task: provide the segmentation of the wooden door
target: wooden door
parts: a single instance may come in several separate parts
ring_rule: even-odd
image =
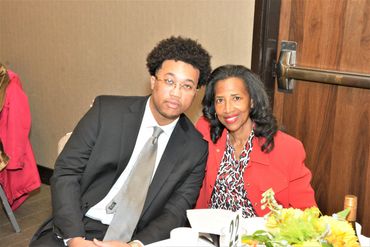
[[[370,145],[370,90],[343,86],[323,84],[312,82],[298,81],[292,94],[287,94],[275,90],[274,99],[274,112],[280,125],[288,133],[301,140],[305,147],[307,155],[306,164],[313,173],[312,185],[314,189],[319,208],[325,214],[330,214],[342,210],[345,194],[353,194],[358,196],[357,221],[363,225],[364,235],[370,235],[370,158],[369,153]],[[300,66],[370,74],[370,0],[281,0],[279,35],[279,44],[284,40],[298,42],[296,64]]]

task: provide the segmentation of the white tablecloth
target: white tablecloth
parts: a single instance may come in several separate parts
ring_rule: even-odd
[[[161,241],[157,242],[147,245],[144,246],[147,247],[174,247],[178,246],[178,247],[182,246],[184,247],[184,244],[182,244],[170,239],[168,239]],[[214,247],[214,245],[207,241],[202,239],[198,239],[198,243],[194,245],[188,246],[190,245],[186,245],[186,247]]]
[[[181,243],[181,241],[177,241],[172,239],[168,239],[147,245],[144,246],[148,247],[173,247],[177,246],[190,247],[194,246],[195,247],[215,247],[210,242],[203,239],[199,238],[196,244],[192,245]],[[253,234],[257,230],[261,229],[265,229],[264,224],[264,219],[260,217],[254,217],[256,218],[242,219],[240,223],[240,227],[242,230],[241,234]],[[209,226],[211,231],[203,231],[206,232],[213,232],[214,234],[218,234],[214,228],[221,227],[215,222],[214,222],[208,218],[204,221],[204,217],[199,217],[199,215],[195,215],[192,220],[192,224],[197,223],[201,226],[203,221],[208,223],[212,222]],[[370,246],[370,238],[362,235],[361,234],[362,227],[356,222],[356,229],[360,244],[362,247],[366,247]],[[213,215],[213,219],[218,218]],[[205,227],[204,225],[200,228]]]

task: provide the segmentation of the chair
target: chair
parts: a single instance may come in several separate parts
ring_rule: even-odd
[[[72,133],[73,132],[69,132],[67,133],[59,139],[57,146],[57,155],[59,155],[63,149],[65,145],[69,139]],[[94,98],[89,106],[91,108],[93,105],[95,99]]]
[[[72,133],[73,132],[69,132],[67,133],[62,137],[59,139],[57,147],[57,154],[59,155],[60,153],[63,149],[66,143],[70,137]]]
[[[0,196],[4,207],[7,215],[11,223],[14,230],[18,233],[21,231],[19,226],[17,222],[13,212],[8,202],[7,198],[3,189],[1,185],[0,186]]]

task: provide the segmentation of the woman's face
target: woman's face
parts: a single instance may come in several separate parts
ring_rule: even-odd
[[[231,133],[233,132],[243,134],[243,133],[248,134],[252,129],[252,122],[249,116],[250,111],[251,107],[251,99],[249,93],[246,88],[242,79],[235,77],[231,77],[226,79],[216,82],[215,89],[215,108],[217,116],[219,120]]]

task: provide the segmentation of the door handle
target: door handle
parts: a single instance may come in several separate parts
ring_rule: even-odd
[[[295,80],[300,80],[309,81],[327,84],[331,84],[343,86],[354,87],[359,88],[370,89],[370,74],[355,73],[330,70],[326,70],[313,68],[309,68],[298,66],[296,64],[296,53],[297,43],[290,41],[282,41],[280,53],[278,63],[276,68],[276,72],[278,84],[278,90],[285,92],[292,92],[294,88]]]

